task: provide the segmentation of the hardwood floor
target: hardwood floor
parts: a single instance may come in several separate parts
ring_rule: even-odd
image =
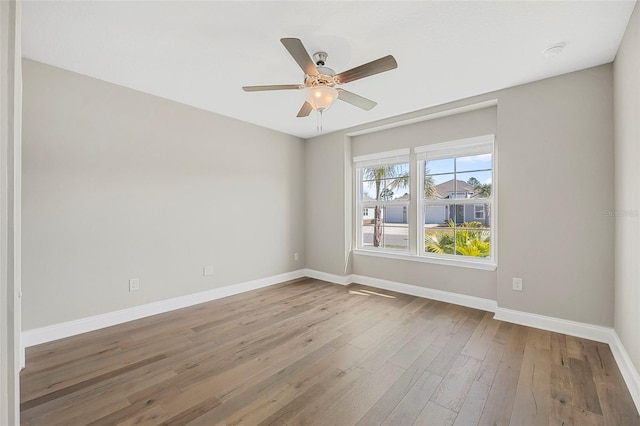
[[[274,425],[312,424],[325,425],[495,425],[640,425],[638,414],[608,346],[596,342],[497,321],[487,312],[356,285],[345,287],[308,279],[271,287],[29,348],[21,378],[22,424],[39,425],[113,424]]]

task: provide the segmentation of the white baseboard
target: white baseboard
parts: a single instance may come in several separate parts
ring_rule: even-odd
[[[316,279],[329,282],[336,284],[343,285],[347,285],[351,283],[351,275],[337,275],[310,269],[303,269],[304,275],[310,278]]]
[[[513,310],[497,307],[495,310],[495,319],[508,322],[540,329],[569,335],[605,343],[611,343],[611,338],[612,328],[573,321]]]
[[[174,298],[99,315],[35,329],[24,331],[21,335],[22,356],[24,357],[24,348],[60,339],[142,318],[218,299],[253,290],[295,279],[306,277],[304,270],[299,270],[250,281]]]
[[[411,295],[440,301],[487,311],[492,312],[496,309],[496,301],[467,295],[439,290],[413,285],[354,274],[351,277],[351,282]]]
[[[612,340],[609,344],[614,357],[636,406],[637,409],[640,413],[640,375],[627,352],[617,333],[613,329],[612,336]]]

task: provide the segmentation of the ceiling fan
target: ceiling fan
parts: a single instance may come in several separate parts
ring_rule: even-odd
[[[334,70],[325,66],[325,62],[328,55],[324,52],[313,53],[313,61],[301,41],[296,38],[282,38],[280,41],[305,73],[304,84],[244,86],[243,90],[249,92],[279,90],[305,90],[305,102],[296,117],[307,117],[312,110],[323,111],[330,107],[334,101],[338,99],[368,111],[377,105],[376,102],[343,89],[336,86],[397,68],[397,63],[394,57],[389,55],[340,73],[336,74]]]

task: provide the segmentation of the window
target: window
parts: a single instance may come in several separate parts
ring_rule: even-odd
[[[357,220],[357,247],[371,250],[405,252],[409,250],[409,227],[410,181],[409,150],[403,150],[355,158],[357,179],[357,211],[361,213]]]
[[[478,262],[489,262],[494,257],[493,226],[491,214],[493,202],[493,136],[483,137],[437,144],[416,148],[421,187],[419,204],[421,209],[420,216],[424,221],[418,227],[423,229],[419,234],[419,238],[424,234],[424,244],[419,244],[419,255],[445,259],[464,258]]]
[[[495,236],[494,197],[495,188],[494,171],[493,134],[475,138],[429,145],[414,148],[412,154],[409,149],[362,156],[354,158],[356,183],[355,234],[358,253],[387,257],[399,256],[403,259],[466,266],[483,269],[495,270]]]

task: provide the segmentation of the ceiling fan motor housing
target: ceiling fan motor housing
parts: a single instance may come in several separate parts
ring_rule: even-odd
[[[325,52],[317,52],[313,54],[313,59],[316,65],[321,67],[325,65],[326,60],[328,56],[329,55]]]
[[[332,87],[336,85],[337,83],[334,78],[333,78],[336,74],[334,70],[330,68],[325,66],[325,62],[328,56],[327,52],[315,52],[313,56],[314,61],[317,67],[318,75],[307,75],[305,79],[305,86],[310,87],[325,86]]]

